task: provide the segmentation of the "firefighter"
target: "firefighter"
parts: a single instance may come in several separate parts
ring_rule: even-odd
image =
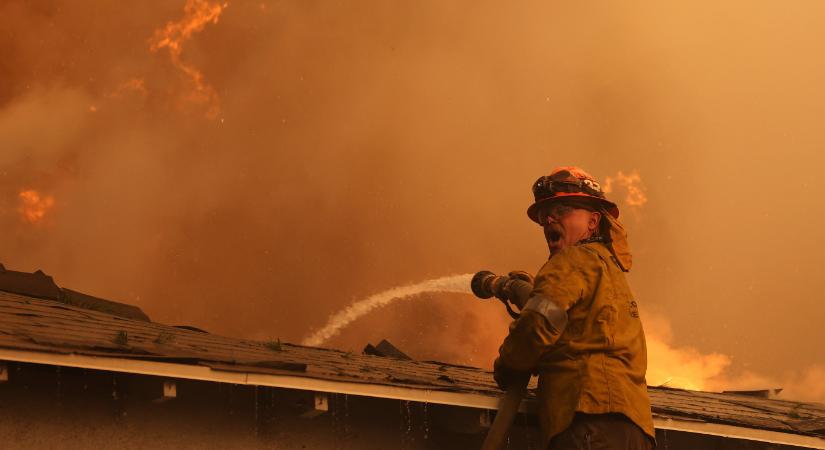
[[[645,340],[637,304],[624,275],[631,267],[631,256],[617,206],[605,198],[603,190],[591,175],[577,167],[559,167],[533,184],[535,202],[528,208],[528,217],[542,227],[551,255],[535,277],[534,286],[518,319],[512,323],[494,365],[496,382],[503,388],[538,373],[538,392],[539,416],[545,449],[649,449],[655,447],[655,437],[645,377],[647,361]]]

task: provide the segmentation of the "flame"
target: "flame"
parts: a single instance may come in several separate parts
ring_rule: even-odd
[[[214,88],[205,81],[203,75],[195,66],[185,63],[181,58],[184,43],[195,33],[200,31],[209,23],[216,24],[221,14],[228,4],[222,4],[212,3],[207,0],[187,0],[184,9],[184,17],[177,21],[170,21],[161,29],[156,30],[154,35],[150,42],[150,51],[154,52],[164,49],[168,50],[171,63],[191,81],[191,90],[181,98],[187,101],[206,106],[206,116],[213,119],[220,114],[219,98]]]
[[[734,384],[726,381],[727,376],[726,371],[732,363],[730,356],[715,352],[705,353],[692,347],[674,346],[669,321],[660,316],[648,315],[644,319],[647,337],[648,368],[646,377],[649,385],[694,390],[720,390]]]
[[[646,314],[644,320],[647,340],[648,366],[646,377],[648,385],[694,390],[711,391],[736,390],[756,390],[778,388],[783,388],[780,398],[791,400],[799,400],[825,402],[825,364],[815,364],[806,368],[791,370],[779,376],[770,376],[750,371],[732,370],[732,357],[716,352],[705,352],[689,346],[678,346],[674,344],[669,320],[658,314]]]
[[[629,175],[625,175],[621,170],[613,177],[607,175],[603,189],[605,193],[609,193],[613,191],[613,183],[623,188],[626,193],[624,201],[628,206],[639,207],[643,206],[648,200],[645,192],[645,188],[638,171],[634,169]]]
[[[36,190],[30,189],[28,190],[22,190],[19,194],[20,204],[19,211],[23,220],[28,223],[35,224],[42,222],[46,214],[54,205],[54,197],[47,195],[42,195]]]

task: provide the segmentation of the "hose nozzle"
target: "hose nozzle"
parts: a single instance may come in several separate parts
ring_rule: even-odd
[[[522,293],[525,289],[529,293],[533,284],[520,279],[514,279],[509,276],[499,276],[489,271],[480,271],[475,274],[471,281],[471,291],[478,297],[482,299],[487,299],[493,297],[498,298],[504,305],[509,315],[518,320],[519,314],[515,312],[511,306],[511,302],[520,309],[523,307],[523,301],[520,300],[518,295],[514,295],[514,290]]]
[[[475,274],[471,281],[471,290],[478,298],[485,299],[495,297],[502,301],[511,316],[517,319],[519,315],[512,309],[511,304],[518,308],[519,310],[523,309],[530,296],[533,289],[533,277],[529,273],[522,271],[516,271],[510,272],[508,276],[499,276],[489,271],[480,271]]]
[[[504,287],[509,277],[502,276],[498,276],[489,271],[478,271],[473,277],[471,281],[471,287],[473,294],[482,299],[486,299],[495,296],[500,298],[504,296]]]

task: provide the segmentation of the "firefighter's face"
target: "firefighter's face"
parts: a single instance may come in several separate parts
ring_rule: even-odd
[[[596,212],[563,202],[555,202],[540,210],[539,215],[540,224],[543,228],[545,236],[551,255],[566,247],[575,245],[580,241],[594,235],[598,229],[601,214]]]

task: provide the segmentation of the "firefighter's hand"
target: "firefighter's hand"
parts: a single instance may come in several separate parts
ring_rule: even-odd
[[[516,281],[525,282],[529,283],[531,291],[533,284],[533,276],[526,272],[518,270],[520,271],[512,271],[505,277],[501,277],[498,279],[502,280],[494,291],[496,297],[503,301],[514,300],[518,294],[513,291],[513,282]]]
[[[518,307],[518,309],[522,309],[530,297],[534,287],[534,277],[526,271],[513,271],[508,274],[507,293],[507,299],[512,303]]]
[[[508,387],[529,380],[530,374],[529,372],[518,371],[505,366],[501,364],[499,359],[496,359],[494,366],[494,378],[498,386],[503,390],[507,390]]]
[[[512,271],[508,273],[508,277],[511,279],[521,280],[527,282],[532,285],[534,284],[534,276],[529,273],[525,271],[518,270]]]

